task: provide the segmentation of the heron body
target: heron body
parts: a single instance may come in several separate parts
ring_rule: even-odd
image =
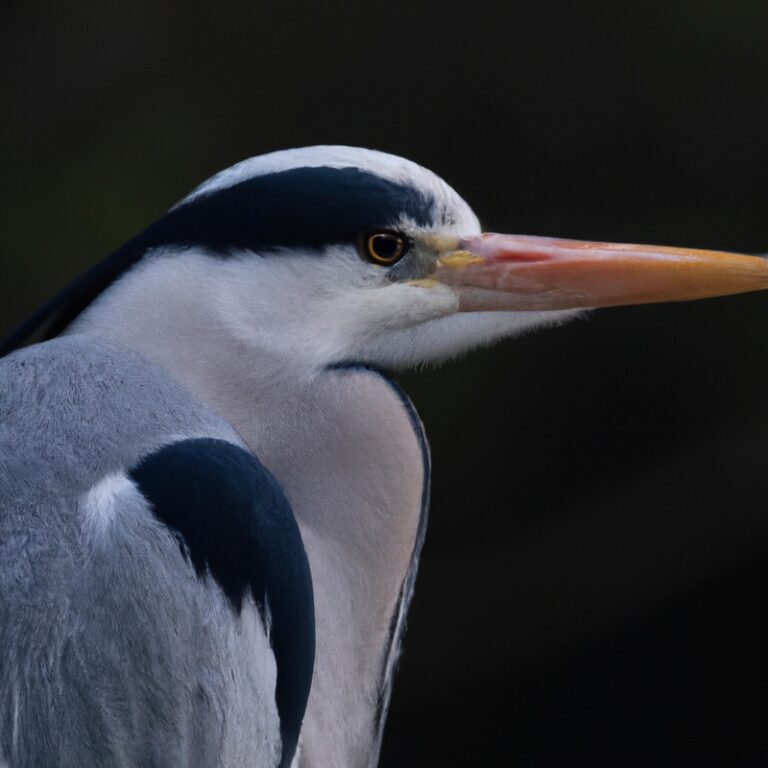
[[[4,666],[5,714],[13,719],[2,728],[11,765],[198,765],[277,765],[279,724],[274,699],[276,668],[260,612],[249,601],[237,612],[215,579],[200,579],[190,567],[173,534],[150,511],[130,470],[163,447],[205,437],[248,449],[230,424],[153,364],[124,347],[78,334],[28,348],[2,365],[3,425],[14,438],[4,454],[3,548],[17,556],[5,559],[3,595],[14,595],[14,616],[2,622],[3,647],[20,649]],[[322,735],[317,751],[307,748],[307,759],[362,764],[375,749],[384,714],[406,577],[414,561],[425,477],[421,443],[402,401],[385,380],[365,369],[330,370],[308,391],[296,391],[290,399],[292,424],[270,424],[270,391],[264,395],[265,419],[249,426],[260,434],[258,453],[281,479],[302,527],[304,509],[309,515],[302,537],[313,566],[317,610],[318,660],[314,690],[321,707],[308,711],[304,726]],[[311,513],[319,509],[340,509],[358,519],[323,519]],[[381,432],[369,415],[383,416],[389,429]],[[298,616],[294,630],[313,635]],[[389,476],[398,479],[393,495],[387,494]],[[84,414],[98,414],[98,431]],[[54,458],[71,456],[70,467]]]
[[[181,440],[202,436],[241,445],[233,429],[157,368],[130,352],[97,340],[69,338],[25,350],[0,367],[3,394],[3,439],[2,596],[2,749],[7,765],[209,765],[212,755],[243,764],[250,751],[276,764],[276,712],[273,698],[252,693],[264,685],[275,685],[275,666],[259,611],[244,609],[237,621],[230,620],[225,593],[189,570],[174,537],[147,510],[147,503],[126,471],[167,443],[169,433]],[[222,709],[250,738],[226,739]],[[124,393],[137,386],[147,398],[125,400]],[[99,413],[99,430],[88,422]]]
[[[375,766],[426,522],[430,458],[421,424],[406,396],[378,370],[445,358],[532,327],[560,322],[584,307],[604,303],[691,297],[768,286],[764,267],[736,255],[642,252],[642,275],[653,275],[637,289],[638,256],[560,243],[483,239],[472,209],[442,180],[412,163],[381,153],[341,147],[317,147],[256,157],[216,176],[46,305],[4,343],[0,375],[0,760],[12,766]],[[17,350],[28,335],[47,322],[52,340]],[[678,262],[663,286],[656,277],[676,258]]]

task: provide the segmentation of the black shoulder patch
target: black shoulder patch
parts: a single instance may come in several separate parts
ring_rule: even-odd
[[[278,483],[256,457],[241,448],[222,440],[200,438],[181,441],[162,448],[142,460],[129,474],[151,504],[155,515],[183,539],[183,555],[189,559],[200,577],[213,576],[239,614],[247,592],[252,594],[266,624],[271,625],[270,638],[277,665],[276,701],[281,723],[282,754],[280,766],[289,766],[295,750],[309,692],[314,662],[315,626],[312,584],[307,556],[293,512]]]
[[[52,338],[69,325],[94,299],[154,248],[198,246],[220,256],[247,250],[265,253],[300,247],[319,249],[327,245],[355,242],[359,235],[375,229],[394,226],[403,215],[419,225],[438,224],[446,214],[433,198],[411,185],[399,184],[358,168],[301,167],[254,177],[225,188],[201,195],[173,209],[111,255],[81,275],[41,307],[0,342],[0,357],[22,345],[39,330],[45,329],[44,338]]]

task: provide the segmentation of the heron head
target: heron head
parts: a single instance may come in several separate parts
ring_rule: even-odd
[[[700,298],[768,287],[768,264],[761,258],[685,249],[593,243],[482,233],[478,219],[467,203],[437,175],[407,160],[380,152],[347,147],[320,146],[272,153],[247,160],[210,178],[128,245],[139,270],[161,275],[156,303],[176,284],[189,297],[216,308],[216,327],[245,345],[298,361],[312,370],[347,361],[395,367],[439,360],[537,326],[557,323],[592,307]]]

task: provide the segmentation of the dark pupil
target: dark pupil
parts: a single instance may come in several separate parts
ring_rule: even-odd
[[[372,248],[375,255],[383,260],[390,260],[395,258],[399,255],[400,247],[400,239],[393,235],[383,234],[373,236]]]

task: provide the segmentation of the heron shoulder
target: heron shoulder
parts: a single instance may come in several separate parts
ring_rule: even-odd
[[[89,335],[72,335],[27,347],[0,359],[0,463],[9,473],[0,472],[0,486],[6,494],[32,495],[44,501],[51,496],[80,496],[110,473],[132,467],[146,453],[175,439],[204,435],[239,443],[235,429],[159,366],[121,345]]]
[[[283,749],[281,766],[288,766],[295,750],[311,684],[314,657],[315,625],[311,577],[307,557],[293,511],[277,481],[253,454],[226,441],[207,438],[188,439],[163,447],[142,459],[129,475],[149,502],[156,517],[179,536],[182,552],[202,579],[210,575],[225,593],[236,613],[240,614],[245,600],[252,598],[268,629],[277,667],[276,697]]]
[[[29,636],[31,648],[45,632],[39,618],[49,614],[62,639],[49,642],[53,655],[73,646],[82,657],[99,661],[82,674],[95,683],[101,661],[112,652],[105,639],[118,631],[115,642],[123,651],[118,664],[130,666],[133,652],[137,681],[124,696],[142,712],[168,696],[162,689],[181,674],[202,733],[214,735],[221,726],[215,707],[254,713],[264,706],[264,728],[270,723],[269,707],[277,707],[282,748],[286,761],[294,749],[312,674],[314,631],[312,590],[306,556],[290,506],[272,476],[243,445],[232,427],[161,368],[122,346],[84,335],[65,337],[17,351],[0,361],[0,542],[7,578],[17,581],[6,608],[14,618],[0,635],[0,649],[12,636]],[[231,639],[210,653],[244,679],[231,691],[223,679],[210,682],[195,646],[211,642],[212,632]],[[109,709],[89,700],[73,707],[100,723]],[[264,642],[271,648],[272,663],[258,652]],[[251,662],[237,655],[242,645],[250,647]],[[149,665],[142,655],[153,648],[158,660]],[[47,694],[30,691],[30,708]],[[205,616],[216,613],[215,633]],[[183,541],[186,563],[177,542]]]

